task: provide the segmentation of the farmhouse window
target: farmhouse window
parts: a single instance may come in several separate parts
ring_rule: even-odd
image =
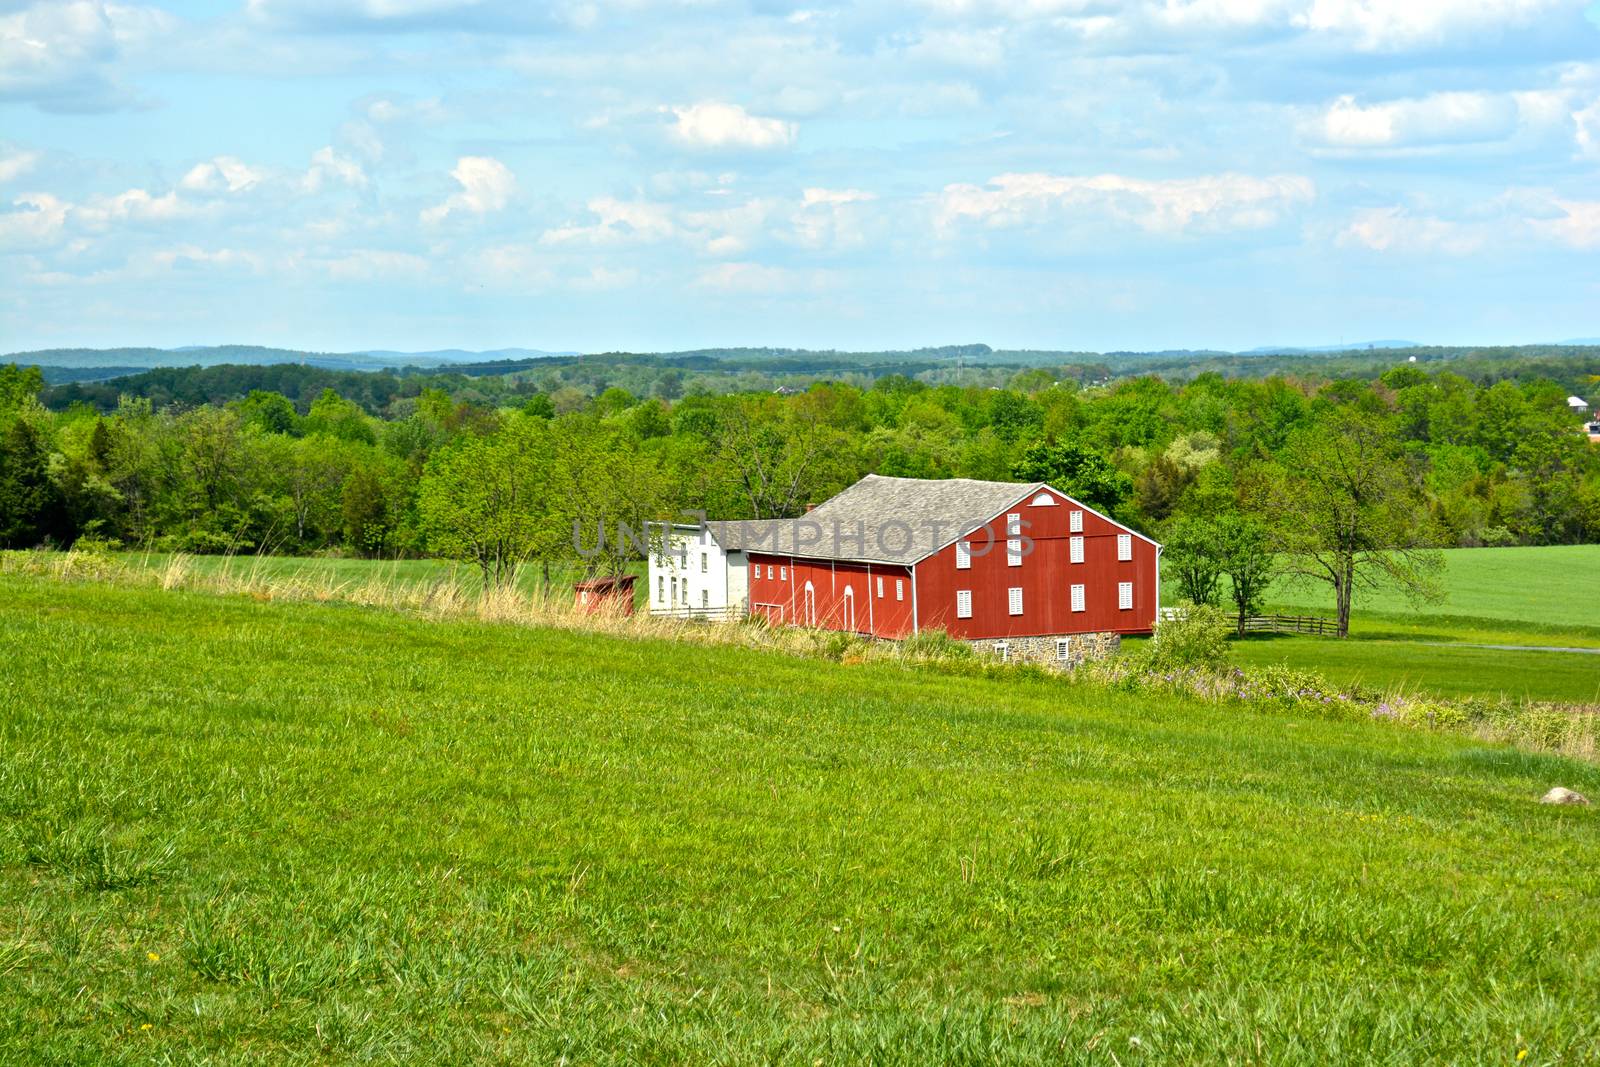
[[[702,552],[700,555],[700,569],[702,573],[708,573],[708,553]]]
[[[665,603],[666,596],[665,581],[664,577],[658,576],[657,603]]]
[[[1071,586],[1071,610],[1074,612],[1083,612],[1086,610],[1085,605],[1085,586],[1081,584],[1075,584]]]
[[[676,603],[678,596],[678,580],[675,576],[671,582],[671,598],[673,603]]]
[[[1012,615],[1019,615],[1023,614],[1023,589],[1020,587],[1012,587],[1008,590],[1009,612]]]
[[[1021,566],[1022,562],[1022,543],[1020,539],[1008,539],[1007,544],[1007,556],[1008,566],[1015,567]]]
[[[956,594],[956,612],[957,618],[970,618],[972,614],[971,590],[958,590]]]
[[[1132,559],[1132,547],[1130,534],[1118,534],[1117,543],[1118,561],[1128,561]]]
[[[1120,582],[1118,588],[1119,610],[1131,610],[1133,607],[1133,582]]]
[[[701,595],[701,604],[702,608],[709,608],[709,590],[702,590]]]
[[[957,569],[970,569],[971,565],[971,558],[970,543],[963,541],[957,541],[955,548],[955,564]]]
[[[897,601],[903,601],[904,597],[904,579],[896,579],[896,597]]]
[[[880,576],[876,578],[876,594],[878,598],[883,598],[884,594],[884,579]]]
[[[1083,512],[1080,510],[1074,510],[1070,513],[1069,532],[1076,533],[1082,532],[1083,528]]]
[[[1021,534],[1021,517],[1020,513],[1011,513],[1007,515],[1007,536],[1015,536]]]
[[[1069,538],[1070,556],[1070,562],[1074,564],[1082,564],[1084,561],[1084,539],[1080,534]]]

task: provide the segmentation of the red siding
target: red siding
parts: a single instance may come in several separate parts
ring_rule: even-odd
[[[1056,506],[1033,506],[1028,500],[1009,510],[1022,515],[1024,536],[1034,543],[1018,567],[1008,566],[1004,513],[991,522],[995,541],[985,553],[987,538],[982,530],[974,535],[971,569],[957,570],[954,544],[917,564],[917,597],[920,629],[941,628],[958,638],[977,639],[1101,632],[1149,633],[1157,611],[1157,548],[1148,541],[1131,535],[1132,560],[1117,560],[1117,535],[1125,531],[1060,494],[1051,493]],[[1070,563],[1070,513],[1083,510],[1084,563]],[[956,618],[956,592],[963,589],[972,591],[972,617]],[[1119,582],[1133,582],[1133,609],[1119,609]],[[1084,585],[1084,612],[1072,612],[1070,590],[1075,583]],[[1009,588],[1023,589],[1023,613],[1009,614]]]
[[[785,556],[751,553],[750,558],[750,611],[779,623],[810,624],[806,606],[806,585],[811,584],[816,626],[829,629],[845,630],[891,638],[908,637],[912,631],[912,585],[909,567],[849,562],[797,559]],[[903,583],[903,600],[896,600],[896,578]],[[878,578],[883,578],[883,597],[877,595]]]

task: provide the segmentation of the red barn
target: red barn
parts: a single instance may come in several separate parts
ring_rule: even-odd
[[[1082,634],[1149,634],[1158,615],[1160,545],[1043,483],[1023,484],[958,479],[922,480],[870,475],[800,518],[750,524],[744,542],[750,564],[749,609],[772,620],[899,639],[933,627],[968,641],[1058,638]]]

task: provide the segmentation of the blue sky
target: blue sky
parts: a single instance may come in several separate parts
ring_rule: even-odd
[[[728,344],[869,348],[983,341],[997,346],[1105,350],[1407,339],[1436,343],[1545,341],[1600,334],[1600,6],[1585,0],[962,0],[831,5],[765,0],[593,0],[536,4],[473,0],[253,0],[237,3],[0,2],[0,350],[79,345],[257,343],[318,349],[484,347],[658,350]]]

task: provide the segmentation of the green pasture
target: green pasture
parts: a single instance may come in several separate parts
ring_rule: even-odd
[[[882,664],[842,665],[772,653],[463,622],[432,622],[344,605],[295,604],[4,575],[0,589],[0,1061],[37,1063],[844,1063],[1321,1064],[1592,1063],[1600,1059],[1600,901],[1597,809],[1538,805],[1553,784],[1600,795],[1596,766],[1371,721],[1339,722],[1067,685],[1048,677],[960,678]]]

